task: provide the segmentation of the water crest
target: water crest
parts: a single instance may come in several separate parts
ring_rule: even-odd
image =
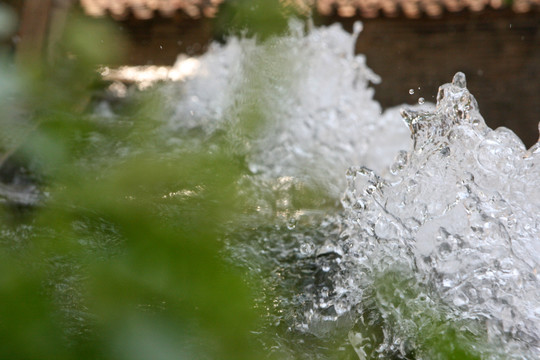
[[[349,246],[338,282],[354,283],[378,296],[377,276],[397,269],[412,276],[423,289],[407,300],[413,308],[425,297],[438,299],[440,310],[447,322],[456,322],[463,333],[471,332],[476,341],[488,345],[484,350],[470,344],[469,353],[504,358],[537,357],[540,343],[539,285],[537,271],[540,260],[538,242],[539,228],[536,220],[540,202],[535,164],[540,160],[533,152],[527,151],[514,133],[504,128],[493,130],[486,126],[473,95],[467,90],[464,73],[457,73],[451,83],[440,86],[435,111],[418,112],[405,109],[402,113],[415,141],[411,152],[398,154],[391,176],[384,179],[366,168],[357,168],[349,170],[349,184],[343,200],[347,215],[341,237]],[[407,323],[392,323],[392,333],[384,338],[383,345],[391,348],[393,343],[411,340],[411,331],[421,331],[417,321],[410,330]],[[371,299],[360,296],[346,302],[352,307],[359,306],[362,314],[366,302]],[[382,319],[395,318],[397,309],[391,307],[380,315]],[[463,329],[462,321],[471,321],[476,327]],[[365,273],[358,275],[358,269]]]

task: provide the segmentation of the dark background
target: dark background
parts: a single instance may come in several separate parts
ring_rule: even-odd
[[[375,97],[385,108],[404,103],[414,103],[421,97],[434,102],[438,86],[451,80],[456,71],[461,71],[466,74],[470,91],[475,95],[486,122],[493,128],[505,126],[513,130],[529,148],[537,141],[540,116],[540,12],[518,14],[508,10],[487,10],[480,13],[473,13],[467,10],[456,13],[446,13],[439,18],[424,17],[417,19],[410,19],[402,16],[394,18],[379,17],[374,19],[331,17],[321,17],[315,20],[317,24],[326,25],[340,21],[349,32],[354,22],[360,19],[365,25],[357,43],[356,51],[366,55],[368,66],[381,76],[382,83],[374,86],[376,90]],[[175,18],[165,19],[158,16],[151,20],[141,21],[132,18],[118,23],[120,28],[130,38],[127,62],[133,65],[153,64],[172,65],[180,52],[195,55],[203,53],[214,36],[212,19],[193,20],[179,14]],[[408,93],[411,88],[415,90],[414,96]]]
[[[467,12],[446,15],[440,19],[425,19],[413,20],[400,18],[364,20],[364,29],[358,41],[356,51],[366,55],[368,66],[382,77],[382,83],[375,86],[376,92],[375,97],[385,107],[405,102],[413,103],[421,96],[434,103],[438,86],[451,80],[454,73],[460,70],[466,74],[468,87],[477,99],[482,114],[488,124],[493,128],[504,126],[512,129],[529,147],[538,140],[538,123],[540,119],[540,14],[534,13],[517,15],[509,11],[492,11],[479,14]],[[411,88],[415,90],[414,96],[408,93]],[[347,19],[346,28],[352,26]]]

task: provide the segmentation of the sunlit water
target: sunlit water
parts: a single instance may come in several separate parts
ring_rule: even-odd
[[[254,40],[232,38],[224,45],[215,45],[204,55],[196,59],[180,59],[176,68],[183,69],[189,60],[190,69],[181,82],[165,86],[161,92],[168,100],[171,115],[165,130],[172,145],[177,140],[173,134],[196,132],[207,138],[224,132],[235,145],[248,151],[250,176],[245,179],[246,190],[272,195],[257,197],[252,219],[258,224],[277,215],[277,219],[264,226],[247,226],[245,233],[230,235],[227,254],[232,263],[241,264],[261,288],[256,305],[266,313],[266,323],[260,332],[274,334],[271,341],[264,337],[268,351],[282,358],[372,358],[423,359],[446,358],[440,349],[446,347],[455,359],[464,354],[476,359],[540,358],[540,292],[538,270],[540,259],[540,151],[537,144],[528,150],[514,133],[504,128],[493,130],[487,127],[461,72],[439,89],[436,106],[426,104],[402,110],[390,109],[383,113],[368,83],[381,81],[353,51],[360,25],[352,36],[337,26],[304,30],[302,24],[292,24],[290,35],[258,44]],[[294,207],[292,191],[303,186],[318,186],[322,197],[334,199],[337,205],[325,211]],[[252,118],[264,124],[251,133],[241,119]]]

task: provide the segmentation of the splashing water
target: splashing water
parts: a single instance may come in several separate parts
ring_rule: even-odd
[[[340,283],[352,281],[362,288],[369,288],[376,274],[383,273],[396,267],[414,274],[415,280],[429,288],[449,308],[448,316],[454,319],[474,319],[485,327],[486,342],[499,345],[492,355],[498,354],[503,358],[536,358],[539,354],[540,338],[540,290],[537,273],[540,257],[539,229],[537,215],[540,209],[540,195],[537,171],[539,158],[535,148],[527,151],[514,133],[504,127],[493,131],[485,125],[474,98],[467,89],[464,75],[458,72],[451,83],[440,86],[435,112],[421,112],[404,110],[402,114],[412,133],[414,144],[413,151],[399,153],[392,169],[393,176],[383,179],[365,167],[349,169],[349,183],[343,202],[347,215],[341,238],[347,249],[345,260],[348,264],[341,273]],[[395,341],[407,330],[402,327],[385,341]],[[349,306],[364,301],[361,295],[345,300]],[[417,302],[429,295],[419,294],[406,301]],[[365,273],[359,276],[358,269]]]
[[[377,83],[381,80],[365,64],[365,56],[355,56],[353,52],[357,36],[361,29],[359,22],[352,37],[337,25],[305,32],[303,23],[293,21],[289,36],[276,38],[261,46],[253,39],[230,39],[225,46],[213,45],[207,53],[199,58],[198,71],[182,85],[180,101],[176,100],[179,87],[169,88],[166,94],[174,105],[168,128],[173,131],[201,130],[209,136],[238,124],[240,118],[253,117],[262,124],[256,137],[238,137],[239,146],[248,147],[250,153],[249,166],[253,173],[272,178],[292,176],[298,179],[321,183],[338,199],[346,184],[343,174],[350,165],[366,165],[381,171],[388,167],[395,152],[409,146],[410,136],[397,115],[397,109],[392,109],[381,116],[381,106],[373,99],[373,90],[368,87],[369,82]],[[175,66],[181,68],[186,60],[181,58]],[[248,113],[252,107],[258,110],[256,114]]]
[[[181,84],[163,88],[174,104],[168,134],[196,129],[209,136],[231,128],[250,106],[256,105],[264,124],[257,136],[232,135],[237,143],[250,149],[249,167],[254,178],[264,178],[272,181],[257,183],[281,191],[297,181],[320,183],[334,196],[344,191],[341,208],[319,220],[293,218],[282,224],[258,228],[230,241],[230,257],[250,270],[264,285],[257,305],[268,310],[268,327],[280,329],[274,344],[295,347],[296,351],[280,353],[281,358],[334,358],[323,350],[330,346],[322,340],[339,337],[352,346],[358,358],[430,359],[435,358],[540,358],[540,291],[538,269],[540,262],[540,192],[538,144],[527,151],[517,136],[508,129],[487,127],[461,72],[439,89],[436,107],[426,103],[401,111],[406,127],[394,108],[382,114],[367,83],[380,81],[366,66],[364,57],[352,55],[359,28],[352,37],[337,26],[303,31],[300,24],[292,24],[291,34],[260,45],[249,39],[232,39],[224,46],[214,45],[199,61],[198,70]],[[178,90],[184,95],[177,102]]]

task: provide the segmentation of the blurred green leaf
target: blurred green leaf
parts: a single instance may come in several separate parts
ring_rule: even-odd
[[[19,100],[12,114],[0,116],[2,128],[10,135],[1,147],[9,157],[11,169],[30,168],[42,176],[41,191],[46,192],[45,201],[17,222],[8,214],[17,209],[3,207],[4,230],[0,237],[0,255],[3,259],[0,280],[1,335],[0,357],[12,359],[149,359],[251,359],[259,357],[249,334],[256,320],[251,303],[252,296],[239,274],[222,260],[220,236],[231,226],[242,207],[237,195],[236,182],[245,171],[241,159],[227,150],[228,145],[223,143],[213,150],[185,148],[174,154],[166,154],[154,129],[161,114],[153,96],[142,98],[117,119],[107,120],[85,113],[100,82],[96,70],[97,65],[114,62],[116,44],[111,39],[118,38],[107,24],[80,17],[71,17],[52,64],[26,63],[13,82],[22,85],[1,90]],[[0,171],[9,171],[5,162]],[[18,124],[24,124],[24,131],[19,131]]]
[[[279,0],[230,0],[222,3],[218,12],[214,27],[216,33],[218,37],[243,34],[247,36],[256,36],[259,40],[264,40],[272,36],[285,33],[288,29],[288,22],[291,17],[300,17],[298,9]]]

